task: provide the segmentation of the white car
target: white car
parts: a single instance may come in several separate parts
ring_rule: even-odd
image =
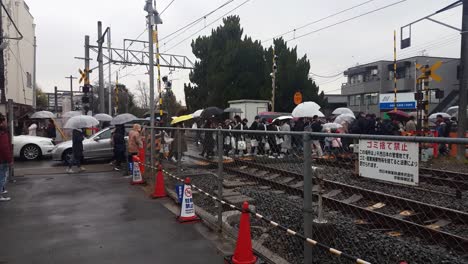
[[[53,148],[55,147],[53,140],[49,138],[36,136],[20,135],[22,136],[13,136],[13,156],[16,158],[21,158],[27,160],[35,160],[45,156],[50,156]]]

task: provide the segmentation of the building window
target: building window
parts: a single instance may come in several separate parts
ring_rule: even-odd
[[[29,88],[32,88],[32,77],[30,73],[28,72],[26,72],[27,81],[27,85],[25,85]]]
[[[349,106],[360,106],[361,104],[361,95],[350,95],[348,101],[349,99]]]
[[[365,102],[363,102],[367,105],[377,105],[379,102],[379,94],[377,93],[372,93],[368,94],[365,94],[364,97]]]

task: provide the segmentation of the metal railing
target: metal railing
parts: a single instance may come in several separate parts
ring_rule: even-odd
[[[212,224],[227,234],[235,237],[242,202],[247,201],[251,204],[253,246],[257,253],[274,263],[356,263],[397,263],[404,261],[419,263],[464,263],[468,249],[468,207],[466,191],[468,187],[467,160],[456,160],[456,146],[468,143],[467,139],[340,134],[334,133],[321,133],[208,129],[157,128],[157,157],[165,169],[167,190],[174,190],[179,178],[190,176],[196,191],[194,195],[195,204],[212,220]]]

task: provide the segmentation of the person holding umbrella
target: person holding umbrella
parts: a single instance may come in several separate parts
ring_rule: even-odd
[[[13,159],[11,149],[11,144],[8,132],[7,124],[6,119],[3,114],[0,113],[0,143],[2,147],[0,149],[0,193],[1,193],[0,197],[0,201],[8,201],[12,198],[3,196],[3,194],[6,194],[5,185],[7,180],[8,172],[9,168],[11,168],[13,163]]]
[[[73,156],[71,160],[68,165],[67,173],[75,173],[72,169],[73,165],[75,165],[79,170],[79,172],[85,171],[85,168],[81,166],[81,161],[83,158],[83,143],[82,143],[85,137],[83,132],[84,128],[80,129],[73,129],[72,136],[72,148]]]

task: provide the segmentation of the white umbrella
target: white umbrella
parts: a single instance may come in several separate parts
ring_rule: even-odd
[[[69,112],[65,112],[62,117],[66,118],[70,118],[75,116],[79,116],[83,114],[82,113],[81,111],[67,111]]]
[[[49,119],[56,118],[56,115],[49,111],[39,111],[34,113],[33,113],[31,117],[29,118],[34,119]]]
[[[192,114],[193,118],[197,118],[200,117],[200,116],[203,111],[203,109],[200,109],[198,110],[193,113]]]
[[[293,119],[293,117],[291,116],[282,116],[278,117],[274,119],[273,118],[273,122],[277,120],[284,120]]]
[[[331,113],[334,115],[349,114],[354,115],[353,111],[351,109],[343,107],[339,107],[341,108],[337,108]]]
[[[339,124],[341,124],[345,122],[350,123],[355,119],[355,116],[352,114],[341,114],[335,118],[334,123]]]
[[[456,113],[458,112],[459,106],[451,106],[453,107],[449,107],[446,112],[448,114],[452,116]]]
[[[429,121],[434,122],[437,118],[438,115],[440,115],[445,119],[449,119],[452,117],[449,114],[441,112],[439,112],[437,113],[431,114],[429,117]]]
[[[111,125],[119,125],[127,123],[133,121],[137,119],[137,117],[133,115],[128,113],[126,113],[118,115],[111,120]]]
[[[113,117],[109,115],[104,113],[100,113],[93,116],[99,121],[107,122],[112,121]]]
[[[343,127],[341,124],[335,123],[327,123],[322,126],[323,130],[330,129],[339,129]]]
[[[67,122],[64,127],[66,129],[76,129],[87,128],[95,126],[99,124],[99,121],[95,118],[91,116],[83,115],[79,115],[81,116],[75,116],[70,118]]]
[[[317,103],[311,101],[305,102],[304,102],[296,106],[293,111],[292,114],[293,117],[299,117],[297,118],[306,117],[312,117],[316,115],[320,117],[324,117],[323,113],[318,110],[321,108]]]

